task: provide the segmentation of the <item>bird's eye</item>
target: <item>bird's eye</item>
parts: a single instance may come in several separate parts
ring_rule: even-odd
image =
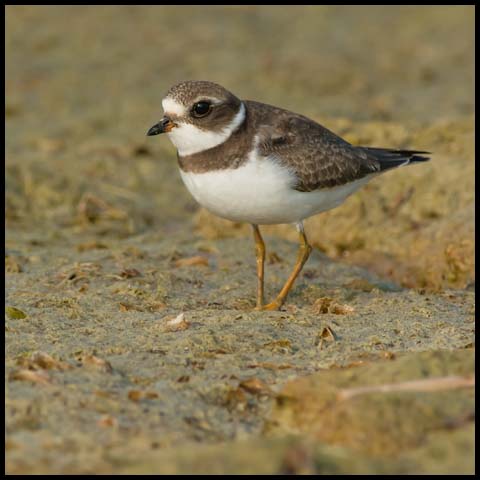
[[[209,102],[205,101],[201,101],[194,104],[192,110],[192,114],[193,116],[198,118],[203,117],[209,114],[211,110],[212,106]]]

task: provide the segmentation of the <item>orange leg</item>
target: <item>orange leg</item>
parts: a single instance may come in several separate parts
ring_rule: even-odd
[[[265,245],[257,225],[252,225],[254,234],[255,246],[256,251],[257,273],[257,302],[256,307],[261,308],[264,303],[264,274],[265,252]]]
[[[279,310],[285,301],[289,292],[307,260],[313,248],[309,245],[303,229],[303,224],[299,223],[298,225],[300,244],[297,257],[297,260],[292,272],[282,289],[274,301],[259,308],[257,305],[257,309],[266,310]]]

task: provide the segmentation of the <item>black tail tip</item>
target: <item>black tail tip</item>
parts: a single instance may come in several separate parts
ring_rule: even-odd
[[[408,158],[408,163],[420,162],[429,161],[430,157],[424,155],[431,155],[431,152],[426,151],[406,150],[390,150],[389,152],[399,156]]]
[[[415,152],[410,158],[410,163],[421,162],[429,161],[430,159],[430,157],[429,156],[419,155],[417,154],[425,154],[429,155],[432,153],[430,152],[425,152],[421,151],[423,152]]]

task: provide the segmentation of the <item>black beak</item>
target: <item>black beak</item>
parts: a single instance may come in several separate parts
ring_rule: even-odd
[[[163,117],[161,121],[153,126],[149,129],[146,135],[148,136],[152,136],[168,132],[173,128],[175,127],[175,125],[167,116]]]

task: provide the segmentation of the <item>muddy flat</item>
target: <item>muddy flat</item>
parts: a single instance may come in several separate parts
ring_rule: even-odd
[[[473,7],[85,7],[9,6],[6,10],[6,311],[5,316],[6,472],[11,474],[186,473],[295,473],[474,473],[474,357],[475,353]],[[278,105],[313,118],[354,144],[433,151],[431,162],[391,172],[375,180],[336,209],[306,221],[306,231],[315,249],[282,310],[277,312],[254,312],[256,280],[254,247],[249,226],[224,221],[199,208],[181,182],[174,149],[164,137],[145,138],[146,131],[161,117],[161,98],[172,83],[187,79],[209,79],[224,85],[239,96]],[[290,272],[296,256],[295,228],[284,225],[264,228],[267,250],[266,295],[273,299]]]

